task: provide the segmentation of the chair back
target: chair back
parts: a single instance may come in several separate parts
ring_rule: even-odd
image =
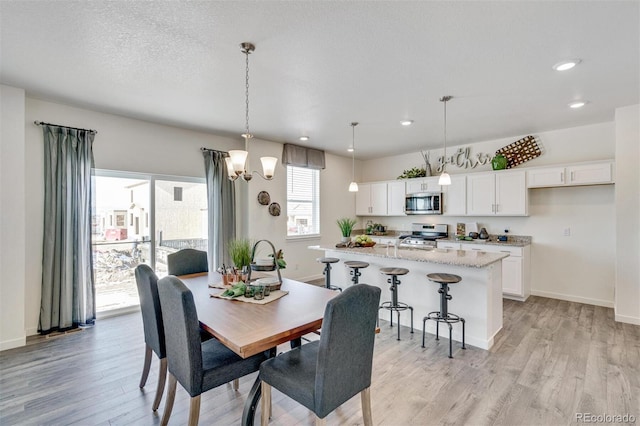
[[[381,292],[380,288],[364,284],[350,287],[328,302],[325,310],[319,347],[315,386],[315,401],[316,413],[321,419],[352,397],[371,385],[372,366],[376,324]]]
[[[159,280],[158,287],[165,329],[168,370],[187,391],[192,396],[199,395],[202,391],[202,375],[203,367],[201,343],[197,313],[192,293],[183,282],[174,276],[168,276]]]
[[[135,270],[135,275],[143,321],[144,334],[146,343],[156,354],[161,359],[165,358],[166,354],[165,343],[165,338],[163,324],[163,320],[158,292],[158,279],[152,268],[145,264],[139,264]]]
[[[207,253],[204,251],[189,248],[187,249],[182,249],[177,252],[167,255],[168,274],[177,276],[182,275],[204,272],[208,272],[208,268]]]

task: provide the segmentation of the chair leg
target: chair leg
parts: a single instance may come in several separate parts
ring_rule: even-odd
[[[155,399],[152,408],[154,412],[158,409],[163,393],[166,381],[167,367],[167,359],[166,357],[162,359],[161,358],[160,362],[157,387]]]
[[[142,388],[145,386],[148,376],[150,369],[151,362],[152,358],[152,351],[151,347],[147,344],[146,345],[145,352],[145,356],[143,370],[140,382],[139,387]]]
[[[317,426],[325,426],[326,424],[326,417],[321,419],[317,416],[316,415],[315,424]]]
[[[234,379],[233,382],[233,387],[234,391],[238,391],[239,389],[239,379]]]
[[[266,426],[269,424],[269,420],[271,415],[271,386],[262,380],[261,385],[261,392],[262,396],[261,405],[261,426]]]
[[[361,400],[363,416],[364,426],[373,426],[371,406],[370,391],[370,387],[366,387],[361,393]]]
[[[170,417],[172,410],[175,398],[176,389],[177,381],[174,375],[169,372],[169,376],[167,396],[165,403],[165,407],[163,415],[161,422],[161,426],[166,426]]]
[[[190,406],[188,422],[188,426],[197,426],[199,421],[200,404],[201,398],[201,394],[190,398]]]

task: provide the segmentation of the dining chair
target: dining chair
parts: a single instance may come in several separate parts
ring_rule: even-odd
[[[201,342],[200,338],[198,317],[192,293],[181,280],[174,276],[168,276],[159,280],[158,289],[164,321],[169,378],[167,396],[161,425],[167,425],[174,404],[177,382],[191,395],[188,425],[198,425],[201,394],[206,391],[259,370],[260,365],[268,356],[263,352],[244,359],[233,352],[216,339]]]
[[[146,345],[143,371],[139,386],[141,389],[145,386],[148,376],[152,359],[152,352],[156,354],[160,362],[156,395],[151,410],[156,411],[159,405],[165,387],[167,368],[165,341],[163,322],[157,285],[158,279],[152,268],[145,264],[140,264],[135,269],[135,275],[143,321],[144,336]]]
[[[203,272],[208,272],[208,268],[207,253],[204,251],[188,248],[187,248],[168,255],[167,258],[168,274],[177,276]]]
[[[360,392],[364,424],[368,426],[372,424],[370,393],[375,330],[381,291],[379,288],[365,284],[359,284],[348,288],[327,303],[325,310],[320,340],[306,344],[276,357],[267,360],[260,366],[260,374],[262,390],[262,410],[261,425],[268,425],[271,411],[271,388],[273,387],[306,407],[316,415],[316,424],[324,425],[326,416]]]

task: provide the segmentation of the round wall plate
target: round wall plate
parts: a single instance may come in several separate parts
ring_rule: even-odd
[[[276,202],[269,204],[269,213],[273,216],[279,216],[281,212],[281,210],[280,205]]]
[[[270,196],[268,192],[264,191],[260,191],[258,194],[257,199],[260,205],[269,205],[270,201]]]

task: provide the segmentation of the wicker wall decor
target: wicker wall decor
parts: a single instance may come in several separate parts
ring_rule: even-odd
[[[527,161],[534,159],[542,154],[540,147],[538,146],[536,138],[533,136],[529,135],[504,147],[497,150],[495,154],[502,154],[508,159],[507,169],[515,167]]]

